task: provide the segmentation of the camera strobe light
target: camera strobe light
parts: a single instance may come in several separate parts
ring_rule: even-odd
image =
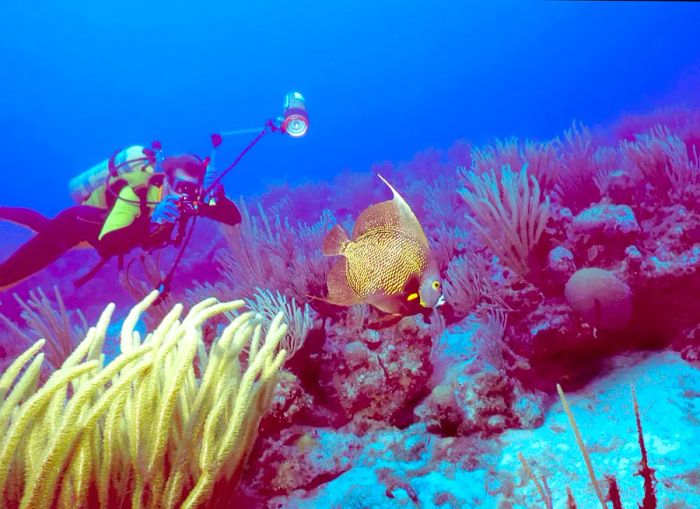
[[[283,121],[281,127],[283,132],[295,138],[304,136],[308,130],[309,122],[308,115],[306,109],[304,97],[298,92],[290,92],[285,96],[284,105]]]

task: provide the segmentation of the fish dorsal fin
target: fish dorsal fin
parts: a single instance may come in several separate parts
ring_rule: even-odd
[[[413,218],[417,223],[417,220],[413,214],[409,206],[403,198],[389,182],[383,177],[379,174],[376,175],[388,186],[391,191],[393,196],[393,200],[397,206],[402,212],[407,211]]]
[[[355,222],[353,229],[352,239],[356,240],[371,230],[382,229],[401,230],[403,225],[401,216],[393,200],[389,200],[371,205],[362,211]]]
[[[394,229],[407,232],[419,241],[424,247],[428,248],[428,241],[418,220],[408,204],[398,192],[385,178],[378,174],[378,176],[389,188],[393,195],[393,199],[382,202],[372,205],[364,210],[358,217],[353,230],[353,239],[357,239],[361,235],[373,229],[380,227]]]

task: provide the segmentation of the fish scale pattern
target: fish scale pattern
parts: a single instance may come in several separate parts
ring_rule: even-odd
[[[393,228],[377,227],[368,231],[353,242],[349,242],[345,247],[343,254],[347,257],[347,281],[351,288],[362,298],[381,292],[387,295],[394,295],[403,291],[406,282],[412,277],[420,275],[428,264],[428,252],[415,237],[404,231]]]

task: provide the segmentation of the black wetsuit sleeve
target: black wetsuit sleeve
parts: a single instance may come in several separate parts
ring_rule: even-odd
[[[203,216],[221,223],[233,226],[239,224],[241,221],[241,214],[238,208],[232,200],[225,196],[221,196],[217,201],[215,205],[203,204],[201,214]]]

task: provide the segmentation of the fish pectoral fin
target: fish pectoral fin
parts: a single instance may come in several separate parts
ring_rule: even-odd
[[[305,294],[305,298],[306,298],[308,302],[318,301],[321,302],[332,304],[326,297],[318,296],[317,295]]]
[[[361,303],[362,301],[357,294],[349,285],[347,281],[347,259],[343,257],[334,264],[327,277],[328,296],[327,303],[344,306],[349,306]]]
[[[367,298],[367,302],[381,312],[391,315],[406,315],[405,311],[407,310],[407,303],[402,295],[388,295],[379,293],[371,295]]]
[[[306,296],[308,304],[322,316],[336,313],[342,310],[345,310],[347,306],[337,304],[329,300],[328,298],[314,295],[307,294]]]
[[[341,226],[336,224],[326,235],[323,241],[322,250],[323,255],[328,256],[335,256],[341,254],[344,246],[349,240],[348,236]]]
[[[366,326],[368,329],[378,330],[390,327],[397,324],[404,316],[397,314],[387,314],[376,320],[368,323]]]

